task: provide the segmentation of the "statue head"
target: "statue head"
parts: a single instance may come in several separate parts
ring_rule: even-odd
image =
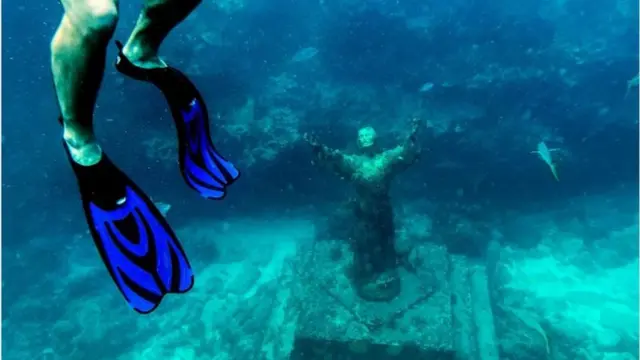
[[[377,136],[376,131],[372,127],[368,126],[358,130],[358,137],[357,142],[360,150],[370,150],[374,148]]]

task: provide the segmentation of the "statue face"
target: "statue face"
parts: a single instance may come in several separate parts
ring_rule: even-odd
[[[377,135],[375,131],[372,127],[366,127],[358,130],[358,145],[360,149],[367,149],[373,147],[375,143]]]

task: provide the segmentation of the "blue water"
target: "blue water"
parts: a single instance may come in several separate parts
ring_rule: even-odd
[[[349,179],[342,179],[319,167],[301,134],[312,133],[326,146],[355,154],[358,128],[374,126],[383,149],[402,144],[414,116],[426,124],[416,136],[423,150],[420,160],[393,180],[391,191],[398,239],[418,244],[434,244],[487,267],[495,329],[487,345],[504,359],[638,359],[638,31],[638,3],[633,1],[554,0],[550,1],[340,1],[250,0],[205,2],[167,38],[160,51],[164,60],[185,72],[199,88],[209,108],[214,144],[243,174],[223,201],[202,200],[185,185],[178,171],[175,132],[164,98],[154,86],[125,78],[113,69],[117,48],[109,46],[107,67],[95,114],[95,130],[105,152],[155,200],[172,205],[167,218],[180,237],[197,275],[193,292],[168,298],[152,316],[142,317],[127,308],[102,265],[86,227],[75,179],[63,152],[56,101],[50,73],[50,41],[63,13],[58,2],[3,2],[2,63],[2,355],[8,359],[324,359],[371,358],[371,345],[397,342],[347,329],[347,350],[303,350],[297,344],[309,327],[305,286],[284,295],[286,268],[301,261],[315,240],[341,237],[330,228],[351,226],[349,221],[331,225],[340,205],[355,195]],[[115,39],[126,40],[137,18],[140,3],[122,2]],[[534,151],[542,141],[551,149],[559,181]],[[295,309],[303,314],[295,321],[273,309]],[[464,357],[476,359],[484,350],[478,345]],[[526,334],[533,341],[515,340],[509,331]],[[428,358],[409,351],[400,358]],[[493,268],[504,269],[510,276],[494,275]],[[393,358],[391,350],[377,358]],[[456,341],[453,351],[464,352]]]

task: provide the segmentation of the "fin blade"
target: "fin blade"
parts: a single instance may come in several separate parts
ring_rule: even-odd
[[[147,202],[144,195],[138,195],[133,189],[127,188],[127,200],[116,210],[106,211],[90,203],[90,226],[97,246],[102,258],[118,288],[130,306],[138,313],[148,314],[157,308],[167,293],[183,293],[189,291],[194,283],[192,270],[185,254],[172,231],[157,209]],[[136,221],[125,222],[126,226],[117,226],[116,222],[132,218]],[[129,238],[134,232],[139,234],[137,239]]]
[[[199,193],[203,197],[211,199],[223,199],[226,195],[226,188],[238,179],[240,174],[236,167],[230,162],[223,158],[215,148],[210,137],[209,120],[206,106],[198,90],[188,77],[177,69],[170,67],[155,69],[143,69],[130,62],[122,52],[122,43],[116,41],[119,52],[116,64],[116,68],[122,73],[132,78],[152,83],[162,91],[169,105],[178,132],[179,154],[179,162],[182,175],[187,185]]]
[[[72,160],[68,148],[64,146],[78,182],[85,215],[94,242],[102,260],[119,290],[129,305],[137,312],[147,314],[156,309],[166,293],[183,293],[189,291],[194,283],[193,272],[185,254],[175,234],[165,219],[146,194],[104,154],[97,164],[90,166],[80,166]]]
[[[179,131],[179,144],[185,151],[181,151],[180,164],[186,183],[206,198],[215,199],[223,199],[226,195],[226,187],[232,184],[239,178],[240,174],[234,165],[228,161],[217,151],[210,138],[206,108],[198,95],[189,105],[190,109],[180,111],[182,121],[176,121],[184,126],[183,130]]]
[[[219,165],[224,171],[224,172],[228,174],[228,179],[229,185],[236,181],[239,177],[240,174],[236,167],[230,162],[223,158],[217,151],[213,150],[214,156],[216,161]]]

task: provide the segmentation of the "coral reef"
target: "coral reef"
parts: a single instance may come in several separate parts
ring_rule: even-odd
[[[398,215],[414,214],[397,225],[408,253],[398,270],[402,292],[390,302],[365,302],[350,284],[353,273],[353,248],[342,239],[316,238],[315,219],[278,217],[193,221],[177,229],[198,271],[195,290],[182,297],[167,297],[156,317],[132,317],[117,294],[104,292],[109,280],[86,252],[86,234],[66,240],[70,246],[62,264],[50,265],[68,274],[64,279],[51,272],[58,282],[41,278],[37,289],[29,289],[7,309],[3,324],[9,349],[4,355],[7,359],[42,357],[49,359],[133,359],[154,357],[195,360],[214,359],[262,359],[269,360],[434,358],[540,360],[608,359],[627,360],[638,359],[638,258],[627,254],[637,248],[637,219],[612,208],[598,216],[589,216],[592,228],[606,223],[610,229],[595,240],[584,241],[577,225],[567,222],[566,208],[509,215],[488,241],[486,255],[480,258],[450,252],[445,245],[424,240],[434,238],[427,215],[418,210],[431,208],[420,202],[403,206]],[[601,198],[575,199],[573,210],[599,206]],[[510,240],[514,233],[538,239],[525,248]],[[7,271],[23,272],[30,267],[13,261]],[[44,309],[36,293],[50,293],[49,307]],[[51,239],[31,241],[34,249],[44,249]],[[95,343],[103,344],[99,353],[95,352]],[[103,342],[117,336],[117,343]],[[500,235],[501,229],[512,229]],[[20,254],[26,259],[34,255]]]

